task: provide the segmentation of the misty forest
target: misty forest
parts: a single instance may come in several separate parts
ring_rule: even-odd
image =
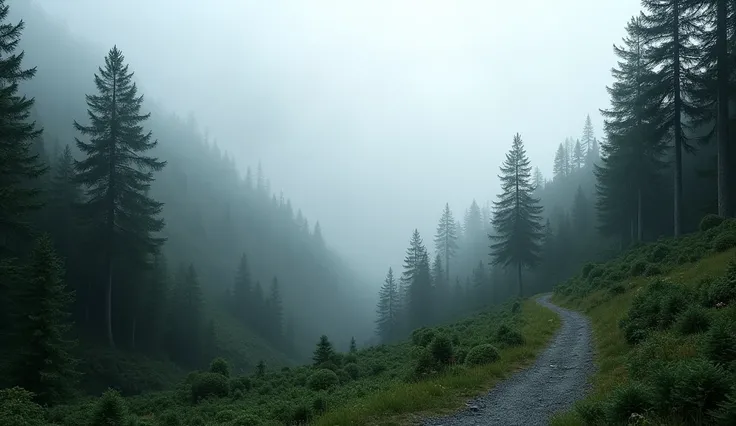
[[[360,214],[329,187],[313,188],[328,218],[340,217],[346,225],[339,231],[314,208],[308,210],[273,182],[268,166],[257,155],[245,156],[234,146],[249,144],[249,120],[236,121],[240,140],[223,141],[195,112],[183,113],[147,96],[147,77],[121,40],[102,49],[74,34],[38,1],[0,0],[0,425],[162,425],[399,424],[459,409],[458,400],[479,394],[522,365],[530,365],[561,325],[554,313],[535,303],[535,297],[581,275],[592,280],[587,295],[622,277],[595,275],[591,270],[642,248],[699,235],[708,220],[730,224],[736,201],[736,91],[736,2],[724,0],[642,0],[617,27],[609,68],[581,72],[605,72],[608,79],[580,91],[606,89],[607,102],[577,110],[555,129],[535,120],[557,101],[523,109],[523,125],[504,134],[475,136],[496,157],[460,164],[450,162],[481,155],[461,144],[443,164],[428,160],[435,145],[419,141],[405,152],[387,146],[365,159],[375,175],[392,175],[394,164],[411,163],[411,176],[395,178],[403,202],[351,183],[351,192],[376,208]],[[329,169],[340,157],[303,156],[313,169]],[[458,172],[479,184],[477,195],[455,186]],[[403,205],[424,197],[435,207],[409,214]],[[285,166],[272,173],[282,181],[305,179]],[[718,405],[719,420],[736,414],[736,395],[729,405]],[[637,276],[656,277],[664,266],[642,264]],[[453,183],[429,189],[423,174]],[[187,52],[189,61],[206,61],[204,51]],[[363,250],[345,254],[340,238]],[[275,157],[300,156],[285,146]],[[191,86],[207,86],[218,70]],[[214,115],[225,104],[201,106]],[[736,342],[729,371],[736,372]],[[350,133],[338,142],[350,149]],[[331,180],[353,179],[335,172]],[[365,246],[360,238],[378,239]]]

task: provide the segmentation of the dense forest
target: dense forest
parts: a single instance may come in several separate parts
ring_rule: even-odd
[[[724,0],[666,1],[643,0],[643,11],[626,25],[626,37],[612,48],[619,60],[612,69],[613,83],[607,88],[612,106],[600,111],[605,121],[599,140],[589,115],[585,119],[580,134],[568,137],[558,145],[553,164],[553,176],[545,178],[538,167],[533,167],[525,152],[521,135],[516,135],[499,175],[503,191],[494,202],[481,208],[475,200],[465,212],[462,223],[456,220],[448,205],[444,206],[433,242],[436,254],[434,262],[417,230],[412,235],[400,278],[390,269],[378,299],[376,330],[384,342],[401,338],[418,326],[442,323],[450,316],[506,301],[509,297],[530,295],[549,290],[575,273],[586,263],[609,259],[632,245],[695,231],[702,217],[710,212],[725,217],[733,216],[734,182],[734,138],[735,114],[728,112],[735,98],[736,76],[736,4]]]
[[[182,119],[145,100],[135,74],[116,45],[100,58],[28,3],[0,1],[0,372],[0,387],[18,386],[32,392],[37,403],[52,405],[69,399],[80,388],[94,394],[110,385],[130,394],[164,385],[125,379],[124,357],[133,357],[133,364],[151,363],[151,375],[204,368],[214,357],[226,358],[237,371],[263,377],[267,368],[286,367],[309,358],[317,341],[314,364],[339,363],[341,348],[355,355],[358,341],[372,344],[372,306],[365,306],[355,274],[323,240],[319,221],[312,222],[282,194],[274,194],[256,158],[242,175],[232,158],[201,132],[194,116]],[[733,216],[734,187],[733,119],[729,109],[736,82],[736,4],[723,0],[643,0],[644,11],[626,25],[627,37],[613,48],[619,60],[612,70],[611,107],[601,110],[605,125],[597,135],[589,116],[582,120],[581,133],[558,142],[552,177],[544,177],[527,156],[522,133],[508,136],[510,147],[498,174],[502,190],[495,201],[481,205],[475,201],[460,215],[439,204],[437,232],[428,239],[411,229],[402,271],[388,270],[379,294],[375,332],[382,342],[397,342],[423,326],[448,322],[487,307],[550,289],[589,262],[605,260],[631,245],[694,231],[705,213]]]
[[[276,367],[309,358],[315,339],[328,332],[336,344],[347,347],[354,335],[361,342],[370,336],[371,307],[361,310],[356,274],[323,241],[319,221],[311,221],[282,194],[274,194],[258,161],[242,175],[229,155],[202,134],[193,116],[182,119],[147,101],[136,84],[138,76],[127,65],[122,51],[114,46],[105,57],[97,57],[29,2],[10,4],[2,5],[3,86],[2,150],[1,293],[2,361],[11,361],[22,354],[26,330],[22,320],[49,294],[57,298],[37,320],[62,320],[70,335],[79,345],[70,354],[94,354],[96,361],[114,365],[114,354],[127,353],[174,361],[182,370],[203,366],[218,354],[232,360],[236,368],[251,371],[261,359]],[[83,361],[86,380],[109,374]],[[23,283],[29,280],[48,287],[31,292]],[[42,271],[31,266],[44,264]]]

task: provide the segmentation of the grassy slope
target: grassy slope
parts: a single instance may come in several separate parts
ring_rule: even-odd
[[[727,222],[717,228],[676,240],[667,240],[637,248],[606,264],[597,266],[602,273],[599,280],[579,276],[558,288],[553,298],[556,303],[583,312],[591,318],[596,349],[597,371],[593,379],[593,391],[581,405],[609,402],[617,390],[635,381],[630,375],[628,366],[632,358],[652,355],[644,352],[640,345],[630,345],[618,323],[626,317],[636,297],[654,280],[660,279],[669,284],[680,284],[696,292],[699,283],[708,282],[723,276],[736,252],[732,247],[736,244],[735,224]],[[675,331],[662,329],[653,332],[649,339],[672,337],[669,347],[662,347],[661,356],[669,361],[702,357],[702,334],[682,335]],[[555,426],[585,425],[579,409],[556,415],[551,424]],[[680,418],[664,418],[653,414],[643,424],[693,424]],[[647,264],[643,272],[631,272],[641,268],[642,261]],[[647,267],[653,271],[650,276],[636,276],[642,273],[646,274]],[[699,303],[694,298],[689,302],[694,305]],[[733,303],[728,309],[734,311]]]
[[[308,419],[316,425],[397,425],[409,423],[418,416],[445,413],[462,407],[467,398],[483,393],[496,382],[519,368],[532,362],[540,350],[544,348],[559,326],[559,318],[552,312],[527,299],[515,313],[511,303],[496,311],[482,313],[443,327],[423,331],[416,336],[442,334],[452,339],[454,355],[463,359],[463,353],[480,344],[492,343],[499,348],[500,359],[494,363],[472,367],[459,363],[440,371],[417,375],[418,353],[427,353],[418,341],[360,349],[355,355],[341,354],[331,368],[337,373],[337,384],[322,391],[311,389],[318,370],[310,366],[268,371],[264,377],[254,375],[231,377],[224,389],[227,395],[192,403],[193,381],[208,375],[193,373],[174,390],[151,393],[124,399],[132,424],[149,425],[175,424],[184,426],[221,425],[276,425]],[[48,420],[58,425],[88,424],[98,400],[89,398],[71,405],[52,408],[47,413]],[[502,323],[522,333],[525,343],[519,346],[506,343],[496,333]]]

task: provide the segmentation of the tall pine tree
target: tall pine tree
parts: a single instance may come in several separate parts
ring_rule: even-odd
[[[383,342],[391,342],[396,339],[398,330],[399,308],[400,310],[398,288],[394,278],[392,269],[390,267],[384,282],[379,292],[379,299],[377,307],[376,332]]]
[[[82,125],[75,121],[74,126],[81,134],[89,137],[89,143],[76,139],[77,146],[86,157],[76,163],[79,181],[87,187],[85,208],[86,218],[95,230],[95,242],[102,252],[105,287],[103,306],[105,313],[104,319],[108,344],[114,348],[113,321],[113,286],[118,272],[115,267],[121,267],[120,259],[124,254],[127,261],[135,265],[145,262],[148,256],[155,253],[164,242],[163,238],[154,235],[164,228],[164,220],[158,217],[163,205],[149,197],[147,193],[154,179],[153,173],[162,169],[166,163],[153,157],[148,157],[143,154],[157,145],[150,132],[144,133],[142,125],[151,114],[140,114],[143,98],[138,93],[121,51],[114,46],[105,59],[105,66],[94,76],[98,94],[86,96],[88,108],[89,125]]]
[[[444,261],[445,280],[449,283],[450,277],[450,261],[455,255],[458,248],[457,243],[458,238],[455,220],[449,207],[449,203],[446,204],[438,225],[434,241],[438,256],[441,256]]]
[[[507,266],[514,263],[517,267],[517,275],[519,290],[519,296],[523,296],[522,267],[534,267],[540,260],[540,243],[543,236],[543,228],[541,222],[542,209],[538,199],[534,198],[532,194],[534,188],[531,181],[531,165],[524,148],[521,136],[517,133],[514,137],[512,147],[500,169],[501,193],[498,200],[494,202],[494,213],[492,222],[498,234],[490,237],[493,242],[491,246],[492,264]]]

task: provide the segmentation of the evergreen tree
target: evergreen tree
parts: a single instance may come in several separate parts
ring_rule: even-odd
[[[431,303],[432,294],[431,289],[431,278],[428,254],[419,233],[416,228],[413,233],[404,263],[404,271],[402,275],[402,281],[408,283],[407,306],[407,314],[410,328],[416,328],[427,324],[431,317],[432,308]]]
[[[233,288],[233,301],[232,299],[235,314],[240,320],[247,324],[251,324],[252,320],[251,281],[251,277],[246,254],[243,252],[237,271]]]
[[[432,265],[431,273],[431,277],[433,284],[433,301],[435,321],[443,321],[449,312],[448,299],[450,295],[447,278],[442,264],[442,260],[439,253],[436,256]]]
[[[533,182],[535,190],[535,192],[540,191],[545,188],[544,187],[545,182],[544,177],[539,167],[535,167],[534,169]]]
[[[572,217],[578,239],[582,241],[587,241],[591,225],[590,204],[583,191],[582,187],[579,185],[575,195],[572,207]]]
[[[666,125],[662,126],[657,112],[660,103],[649,96],[659,77],[649,68],[645,55],[645,47],[640,18],[632,18],[627,27],[627,35],[624,39],[624,46],[614,46],[614,51],[620,60],[617,68],[612,70],[615,81],[613,85],[607,88],[611,98],[611,109],[601,111],[604,117],[604,127],[609,142],[603,146],[603,156],[600,166],[595,166],[596,184],[598,196],[596,201],[602,233],[610,235],[621,235],[622,241],[628,238],[634,228],[639,230],[630,238],[641,240],[643,235],[644,197],[656,190],[657,179],[664,167],[663,157],[667,146],[665,139]]]
[[[573,144],[571,138],[566,138],[564,145],[564,163],[565,175],[570,175],[573,170]]]
[[[319,366],[329,361],[334,357],[335,353],[332,344],[326,335],[322,335],[318,343],[313,355],[314,366]]]
[[[386,278],[379,292],[379,299],[377,309],[376,332],[383,342],[392,342],[397,336],[398,329],[399,303],[399,297],[397,285],[394,278],[392,269],[389,268]]]
[[[519,289],[519,296],[523,296],[522,271],[523,266],[531,267],[537,264],[540,258],[540,242],[543,236],[541,221],[542,208],[539,204],[539,200],[532,196],[533,188],[531,181],[531,166],[526,154],[520,135],[515,134],[511,148],[502,166],[500,176],[502,192],[499,196],[499,200],[494,202],[494,216],[492,222],[499,235],[492,236],[491,253],[493,259],[492,264],[507,266],[512,263],[516,264]]]
[[[324,240],[322,234],[321,227],[319,222],[318,220],[315,224],[313,234],[313,238],[317,245],[317,247],[324,247]]]
[[[592,149],[594,141],[594,131],[591,119],[589,113],[586,117],[585,122],[583,128],[582,137],[580,141],[579,140],[581,154],[583,158],[587,157],[588,152]]]
[[[295,323],[293,316],[289,316],[286,322],[284,337],[285,345],[285,350],[286,354],[292,356],[296,354],[295,341],[296,336]]]
[[[46,208],[46,227],[49,231],[61,253],[67,256],[73,254],[74,239],[77,238],[76,209],[80,201],[80,194],[74,169],[74,160],[70,147],[66,145],[54,164]]]
[[[166,239],[152,235],[164,229],[164,220],[158,217],[163,205],[149,197],[147,193],[154,179],[153,172],[161,170],[167,163],[142,154],[158,145],[150,132],[144,133],[141,126],[151,114],[140,114],[143,98],[137,94],[137,89],[120,50],[113,46],[105,59],[105,66],[94,76],[98,94],[86,96],[90,125],[84,126],[75,121],[74,126],[82,135],[89,136],[90,141],[86,142],[76,139],[77,146],[87,157],[75,163],[79,181],[87,187],[87,196],[84,210],[90,223],[96,230],[96,242],[104,257],[103,266],[106,285],[104,305],[107,342],[113,348],[115,344],[112,327],[113,285],[117,272],[116,263],[121,267],[120,257],[125,254],[127,263],[140,264],[144,262],[147,256],[156,252]]]
[[[19,43],[24,26],[23,20],[15,24],[7,23],[9,7],[4,0],[0,0],[0,48],[4,56],[0,59],[0,135],[0,211],[0,257],[7,250],[17,250],[20,236],[26,234],[28,229],[28,213],[40,207],[38,184],[28,186],[28,182],[37,179],[45,172],[45,168],[33,152],[33,143],[41,134],[42,130],[36,127],[35,121],[28,121],[35,100],[18,94],[19,83],[32,79],[36,72],[36,68],[26,69],[21,68],[25,52],[14,53]]]
[[[444,259],[445,275],[444,279],[449,283],[450,275],[450,259],[454,257],[458,248],[457,243],[457,230],[455,227],[455,220],[449,207],[449,203],[447,203],[439,222],[436,235],[434,240],[438,256],[440,256]]]
[[[679,236],[682,231],[682,150],[691,152],[695,149],[688,141],[686,135],[687,126],[682,119],[684,114],[691,117],[696,114],[692,104],[694,96],[691,89],[697,85],[693,59],[699,56],[698,46],[693,43],[693,35],[699,31],[696,22],[697,8],[690,8],[687,0],[642,0],[642,4],[645,9],[639,28],[648,46],[646,53],[646,61],[653,70],[656,81],[650,88],[648,95],[659,103],[660,124],[674,140],[674,235]]]
[[[474,307],[479,308],[490,303],[490,288],[486,268],[482,261],[479,261],[478,265],[473,270],[473,276],[472,285],[473,285],[476,303]]]
[[[278,279],[274,276],[270,288],[270,295],[268,301],[270,321],[269,327],[270,331],[270,340],[280,348],[283,342],[283,305],[281,297]]]
[[[24,273],[24,282],[18,287],[13,295],[13,303],[16,314],[13,321],[13,328],[16,334],[16,339],[13,347],[16,361],[12,370],[14,378],[13,383],[34,393],[41,404],[58,402],[71,394],[74,382],[78,375],[75,368],[77,361],[70,355],[77,343],[68,339],[68,333],[72,327],[70,309],[73,303],[74,292],[68,290],[62,278],[64,274],[61,262],[55,254],[51,240],[44,235],[36,244]]]
[[[267,335],[266,328],[267,323],[264,317],[266,315],[265,306],[265,300],[262,286],[259,281],[256,281],[253,292],[252,303],[252,310],[253,314],[252,318],[253,322],[252,325],[261,336]]]
[[[565,177],[567,172],[565,162],[566,155],[565,150],[563,144],[560,144],[555,154],[553,166],[553,178],[556,180]]]
[[[354,337],[351,337],[351,339],[349,349],[349,353],[351,354],[355,354],[357,351],[357,347],[356,342]]]
[[[585,158],[582,149],[580,140],[577,140],[574,146],[573,153],[573,167],[576,171],[580,169],[584,166]]]
[[[169,326],[168,348],[170,356],[176,361],[191,367],[197,366],[202,359],[202,335],[204,322],[203,317],[203,295],[194,265],[190,263],[187,267],[181,266],[171,298],[170,318],[167,322]]]

